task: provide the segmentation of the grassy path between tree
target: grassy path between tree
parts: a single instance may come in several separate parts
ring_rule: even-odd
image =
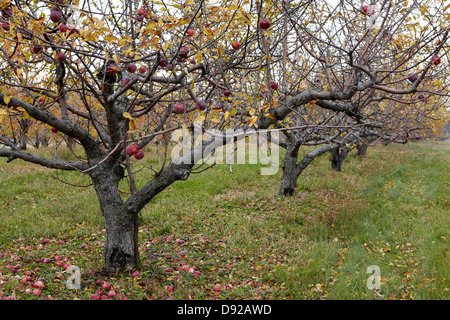
[[[75,173],[55,172],[16,160],[10,165],[0,158],[0,296],[21,299],[87,299],[97,291],[100,298],[113,289],[116,294],[112,299],[297,299],[449,299],[449,212],[450,150],[448,142],[421,142],[408,145],[369,148],[367,157],[363,161],[350,153],[340,173],[330,170],[327,156],[315,160],[299,179],[298,191],[293,197],[285,198],[277,195],[281,174],[261,177],[259,165],[235,165],[230,175],[227,166],[217,166],[184,182],[177,182],[154,199],[142,212],[139,238],[142,265],[138,273],[106,276],[101,274],[104,238],[102,219],[92,187],[78,189],[57,180],[88,186],[90,180]],[[159,160],[152,156],[153,150],[147,150],[145,160],[136,164],[138,185],[143,183]],[[69,264],[78,266],[82,272],[81,289],[75,290],[67,288],[68,273],[63,268]],[[369,265],[379,270],[380,289],[369,290],[367,284],[375,284],[373,272],[367,273]],[[45,284],[38,297],[26,290],[40,278]],[[103,289],[96,280],[111,283],[112,289]],[[51,157],[52,149],[39,151]],[[220,291],[213,289],[219,283]],[[63,152],[61,158],[70,157]]]
[[[392,146],[372,152],[359,169],[346,167],[350,170],[360,170],[361,183],[362,189],[354,191],[353,201],[347,202],[347,209],[341,211],[346,204],[342,199],[339,217],[330,224],[320,224],[320,231],[312,237],[317,239],[315,245],[306,249],[300,260],[300,265],[306,261],[313,262],[300,268],[295,266],[289,273],[283,273],[286,283],[299,283],[301,290],[291,287],[291,292],[295,292],[293,298],[305,298],[312,297],[334,299],[444,299],[450,298],[449,285],[450,260],[449,256],[450,224],[449,208],[450,182],[449,154],[448,141],[423,143],[406,146]],[[373,273],[373,267],[368,270],[369,266],[377,266],[380,277],[380,290],[368,290],[367,283],[375,285],[374,278],[368,279]]]

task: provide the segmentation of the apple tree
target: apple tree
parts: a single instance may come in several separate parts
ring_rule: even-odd
[[[320,124],[324,116],[339,122],[344,116],[353,118],[355,123],[368,125],[359,102],[364,97],[394,99],[416,93],[422,83],[439,65],[430,60],[435,56],[445,62],[447,31],[440,23],[444,8],[436,1],[416,1],[407,7],[404,1],[385,1],[367,11],[343,1],[336,5],[311,1],[259,1],[237,0],[224,1],[188,0],[181,4],[177,1],[120,1],[102,2],[79,0],[25,1],[3,1],[1,5],[0,106],[2,113],[16,108],[38,123],[48,126],[84,149],[86,161],[65,161],[45,158],[20,149],[5,135],[0,136],[0,156],[12,161],[20,159],[54,169],[76,171],[91,178],[106,227],[105,271],[124,271],[138,266],[139,253],[137,238],[139,223],[138,214],[154,197],[174,182],[187,180],[195,166],[195,161],[204,157],[204,151],[226,142],[222,139],[209,139],[178,159],[165,159],[159,171],[139,185],[134,182],[133,164],[144,157],[143,148],[151,142],[180,128],[190,132],[195,124],[206,130],[282,128],[292,120],[287,116],[308,104],[328,111],[315,114],[310,124]],[[131,193],[124,197],[119,191],[119,182],[127,177]],[[409,32],[412,41],[400,43],[405,47],[399,49],[397,45],[405,32]],[[352,134],[341,131],[336,139],[345,144]],[[426,18],[428,29],[416,23],[416,14]],[[412,85],[406,82],[412,72],[418,79]],[[310,143],[320,143],[319,134],[316,140],[301,139]],[[20,89],[21,95],[11,93],[11,88]],[[323,79],[320,87],[315,81],[316,76]],[[336,135],[335,128],[330,129],[331,136]]]
[[[295,48],[286,61],[278,50],[281,46],[273,47],[271,56],[278,57],[271,62],[272,68],[280,77],[289,73],[289,80],[284,82],[283,95],[278,102],[279,106],[267,111],[277,119],[277,126],[288,128],[284,145],[286,149],[280,194],[292,195],[298,176],[313,155],[319,155],[328,150],[332,151],[332,166],[338,171],[348,150],[345,146],[380,139],[386,142],[406,142],[413,132],[433,127],[446,113],[448,73],[446,66],[448,51],[448,27],[441,22],[447,20],[449,6],[439,1],[388,1],[360,6],[350,2],[313,2],[300,10],[293,11],[288,5],[278,9],[281,15],[288,18],[275,37],[280,44],[284,40],[289,44],[284,48]],[[299,146],[323,144],[323,146],[305,154],[302,160],[297,162]],[[332,112],[327,115],[309,117],[311,105]],[[425,100],[440,100],[441,104],[426,105]],[[272,118],[259,118],[256,124],[268,123]],[[353,135],[353,139],[341,139],[347,134]],[[332,140],[337,142],[336,147],[331,144]],[[430,117],[435,112],[440,116]],[[317,129],[322,124],[321,133]]]
[[[183,6],[174,1],[167,4],[156,1],[137,2],[133,1],[101,2],[56,0],[58,1],[3,1],[1,9],[2,19],[0,62],[2,66],[0,100],[2,115],[15,108],[31,119],[50,127],[52,131],[73,140],[83,148],[87,161],[65,161],[45,158],[20,149],[5,135],[1,136],[0,156],[9,160],[20,159],[54,169],[76,171],[90,176],[96,192],[106,228],[105,271],[123,271],[137,266],[139,257],[137,239],[138,213],[156,195],[175,181],[188,179],[194,163],[167,163],[139,189],[134,182],[130,162],[144,158],[142,149],[157,136],[173,131],[190,120],[193,111],[214,117],[214,122],[220,122],[218,113],[210,114],[212,97],[221,97],[237,80],[227,80],[222,74],[234,68],[239,57],[245,54],[234,41],[230,47],[230,38],[245,35],[241,25],[244,14],[240,1],[229,2],[230,7],[221,7],[202,1],[187,1]],[[125,198],[120,194],[118,184],[126,176],[130,179],[130,195]],[[23,94],[13,94],[9,88],[19,88]],[[147,122],[151,127],[142,128]],[[88,123],[78,121],[85,118]]]

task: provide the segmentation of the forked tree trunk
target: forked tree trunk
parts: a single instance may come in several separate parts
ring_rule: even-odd
[[[285,196],[292,196],[295,190],[298,177],[297,170],[297,163],[298,151],[292,150],[288,148],[285,155],[284,160],[283,167],[283,174],[280,187],[279,194]]]
[[[40,138],[40,141],[43,147],[48,147],[49,145],[49,138],[45,136],[44,136]]]
[[[288,148],[285,156],[283,168],[283,174],[279,192],[280,195],[288,196],[292,196],[295,191],[298,178],[301,174],[315,158],[327,152],[331,149],[331,145],[324,145],[309,152],[305,154],[299,163],[297,163],[298,151],[298,146],[296,150]]]
[[[29,119],[22,119],[20,120],[19,121],[20,129],[19,148],[22,150],[26,150],[27,148],[27,139],[28,141],[27,135],[31,124],[31,120]]]
[[[137,220],[137,214],[131,214],[125,209],[123,201],[118,190],[118,186],[120,179],[120,175],[106,171],[93,175],[93,181],[103,216],[106,231],[105,254],[105,272],[121,272],[137,268],[138,256],[137,239],[135,239],[136,231],[138,227]]]
[[[357,156],[362,157],[364,157],[365,156],[367,151],[368,145],[363,143],[359,143],[356,145],[357,151]]]
[[[340,172],[342,168],[342,164],[344,161],[348,153],[348,150],[345,148],[342,149],[338,147],[336,147],[331,149],[331,168],[336,171]]]
[[[27,148],[27,133],[25,132],[21,132],[19,143],[19,148],[22,150],[26,150]]]

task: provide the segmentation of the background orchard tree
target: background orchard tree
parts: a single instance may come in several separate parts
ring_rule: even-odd
[[[288,47],[296,48],[288,64],[281,58],[272,63],[272,68],[282,75],[289,74],[290,89],[279,102],[282,106],[268,111],[280,122],[290,111],[302,104],[305,109],[311,104],[348,116],[348,125],[365,125],[369,127],[374,126],[377,130],[366,135],[389,141],[406,142],[411,130],[425,129],[432,122],[415,127],[411,124],[427,115],[427,109],[419,108],[417,103],[424,99],[426,92],[428,97],[447,97],[448,92],[442,84],[447,82],[447,69],[441,64],[448,52],[447,39],[449,30],[440,23],[449,16],[442,2],[416,1],[409,3],[402,1],[393,2],[387,1],[364,7],[341,1],[335,5],[324,2],[313,2],[302,10],[290,12],[285,33],[278,31],[279,38],[292,39],[301,44],[299,48],[295,47],[295,41]],[[332,162],[335,169],[340,170],[341,164],[348,150],[343,146],[332,148]],[[287,170],[287,163],[292,163],[292,172],[297,172],[295,168],[297,153],[295,148],[290,152],[286,152],[286,156],[293,156],[291,162],[285,158],[284,169]],[[446,104],[435,105],[435,110],[439,109],[441,115],[446,113]],[[292,185],[296,178],[294,173],[289,184],[287,195],[291,193]],[[387,102],[395,109],[385,113],[384,106]],[[294,139],[292,146],[299,146],[298,142],[309,138]],[[256,124],[272,121],[265,118]],[[286,6],[279,11],[285,12],[289,10]],[[275,48],[271,56],[276,56]],[[374,113],[379,117],[372,117]]]

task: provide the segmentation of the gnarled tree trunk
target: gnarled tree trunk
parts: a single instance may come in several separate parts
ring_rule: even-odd
[[[325,145],[317,148],[305,154],[298,164],[297,161],[299,145],[296,148],[288,145],[284,161],[283,170],[283,174],[279,192],[280,195],[288,196],[292,196],[295,191],[298,178],[301,174],[314,159],[319,156],[327,152],[331,149],[331,145]]]
[[[136,268],[137,257],[138,253],[134,238],[136,223],[136,215],[129,214],[125,208],[124,203],[118,188],[119,182],[122,177],[122,170],[117,163],[116,166],[101,165],[91,175],[101,210],[103,215],[106,232],[105,252],[105,271],[110,272],[120,272]]]
[[[283,174],[280,187],[279,194],[286,196],[292,196],[296,188],[297,179],[298,179],[297,169],[298,147],[297,150],[288,147],[285,154],[284,161],[282,169],[283,169]]]
[[[331,168],[336,171],[340,172],[342,168],[342,164],[344,161],[349,151],[347,148],[344,148],[336,147],[331,149]]]
[[[357,152],[357,156],[362,157],[364,157],[365,156],[367,151],[368,145],[363,143],[358,143],[356,146]]]

